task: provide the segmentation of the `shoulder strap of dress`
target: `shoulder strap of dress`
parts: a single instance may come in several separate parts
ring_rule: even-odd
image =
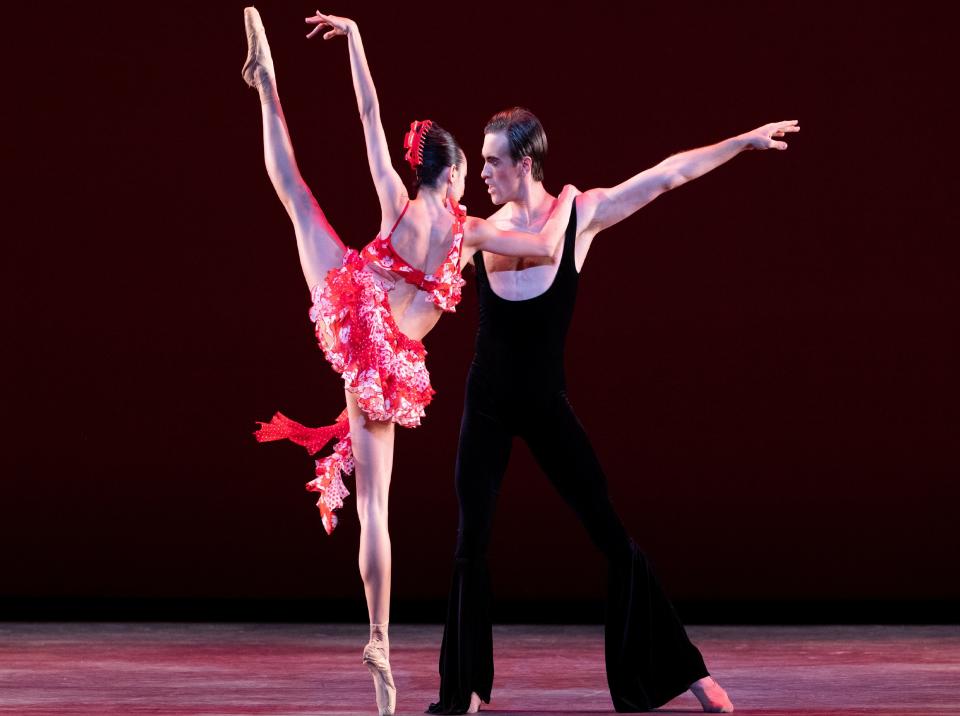
[[[402,219],[411,201],[408,199],[398,217],[395,223],[388,234],[385,240],[389,241],[392,237],[392,235]]]
[[[456,256],[455,258],[457,271],[459,272],[461,255],[465,229],[466,213],[465,207],[456,202],[451,199],[449,202],[450,207],[454,216],[453,233],[453,246],[456,250]]]

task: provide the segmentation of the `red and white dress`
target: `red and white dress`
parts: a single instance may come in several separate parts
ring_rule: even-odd
[[[395,422],[405,427],[417,427],[434,393],[425,363],[426,350],[421,342],[410,338],[401,332],[391,314],[388,295],[375,275],[366,269],[369,263],[400,277],[426,293],[424,299],[433,303],[442,311],[453,312],[461,296],[460,260],[465,216],[464,207],[452,202],[450,207],[454,215],[453,238],[450,249],[436,273],[428,274],[410,265],[394,249],[391,238],[409,205],[409,200],[386,238],[378,236],[359,252],[347,248],[341,267],[329,271],[324,282],[313,287],[310,314],[319,344],[332,367],[342,376],[345,388],[356,396],[359,406],[371,420]],[[332,425],[319,428],[305,427],[278,412],[254,434],[260,442],[287,439],[305,447],[310,454],[318,453],[332,438],[339,438],[331,454],[316,461],[315,479],[307,484],[307,489],[321,493],[317,503],[327,534],[337,526],[336,510],[343,506],[343,498],[349,495],[340,475],[352,473],[354,466],[347,413],[345,409]]]

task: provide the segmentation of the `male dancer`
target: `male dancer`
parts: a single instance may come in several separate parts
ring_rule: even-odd
[[[617,712],[645,711],[664,704],[689,688],[708,712],[730,712],[734,707],[724,690],[709,676],[698,649],[692,644],[644,556],[627,533],[609,501],[605,477],[583,429],[566,398],[563,364],[564,341],[574,306],[579,273],[595,235],[632,214],[663,193],[707,173],[747,149],[786,149],[785,133],[800,131],[796,121],[772,123],[716,144],[676,154],[612,188],[589,190],[577,197],[564,240],[551,258],[510,258],[478,251],[474,256],[479,304],[479,324],[475,356],[467,382],[456,469],[460,519],[453,577],[440,659],[440,700],[428,708],[431,714],[473,713],[490,700],[493,675],[492,630],[489,613],[490,589],[485,557],[496,499],[515,435],[525,440],[550,481],[576,514],[608,562],[608,589],[605,631],[606,672],[613,704]],[[494,204],[503,206],[489,218],[500,228],[536,232],[549,216],[555,200],[542,186],[547,140],[539,120],[528,110],[513,108],[494,115],[484,129],[482,176]]]

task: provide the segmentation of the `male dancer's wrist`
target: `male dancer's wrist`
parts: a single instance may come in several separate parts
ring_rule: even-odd
[[[753,141],[749,133],[738,135],[731,140],[736,148],[738,152],[754,149]]]

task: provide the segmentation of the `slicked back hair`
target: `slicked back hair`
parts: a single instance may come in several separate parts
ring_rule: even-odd
[[[542,182],[544,177],[544,162],[547,152],[547,139],[539,119],[530,111],[521,107],[514,107],[497,113],[490,118],[484,129],[484,133],[503,132],[507,138],[510,150],[511,159],[516,163],[526,156],[531,157],[531,172],[533,180]]]

